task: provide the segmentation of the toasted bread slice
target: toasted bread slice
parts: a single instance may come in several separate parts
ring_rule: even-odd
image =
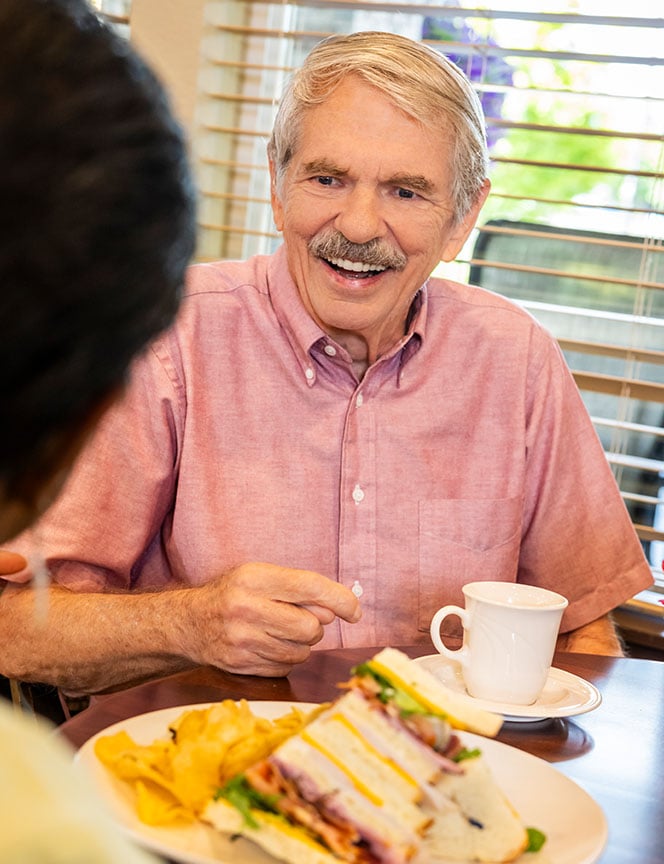
[[[411,660],[404,653],[393,648],[385,648],[368,661],[368,666],[385,677],[433,713],[444,715],[450,724],[455,728],[472,732],[493,738],[501,728],[503,721],[502,716],[477,707],[446,688],[431,672]]]
[[[481,756],[463,761],[464,773],[459,775],[444,775],[436,785],[436,789],[458,806],[451,808],[442,808],[433,813],[433,822],[427,832],[420,855],[423,862],[443,861],[447,864],[454,860],[488,862],[511,862],[524,851],[528,843],[528,835],[517,814],[495,781],[485,760]]]
[[[217,830],[230,835],[240,834],[254,842],[276,859],[291,864],[339,864],[339,859],[301,830],[291,826],[284,820],[275,815],[252,809],[251,815],[258,827],[248,826],[239,811],[225,800],[212,801],[207,805],[203,818]]]

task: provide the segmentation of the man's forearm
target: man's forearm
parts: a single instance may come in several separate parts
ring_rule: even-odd
[[[557,649],[563,651],[604,655],[611,656],[624,656],[624,648],[611,617],[607,615],[562,635],[558,639]]]
[[[57,587],[50,588],[46,614],[42,617],[36,603],[35,592],[29,587],[8,586],[0,597],[0,642],[3,646],[0,672],[7,677],[52,684],[72,693],[94,693],[135,684],[157,675],[172,673],[195,665],[179,649],[179,626],[185,616],[183,590],[167,591],[150,594],[79,594]]]
[[[349,588],[319,573],[262,562],[245,562],[203,585],[145,593],[101,594],[71,592],[57,585],[50,588],[48,615],[41,623],[37,603],[40,591],[10,584],[0,597],[0,643],[5,647],[0,660],[0,672],[9,677],[54,684],[71,693],[100,693],[198,665],[209,665],[242,675],[286,676],[296,664],[305,662],[314,646],[324,637],[324,627],[338,618],[353,624],[361,619],[360,603]]]

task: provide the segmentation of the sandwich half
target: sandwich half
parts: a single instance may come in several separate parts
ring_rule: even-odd
[[[356,668],[351,679],[342,686],[346,692],[295,735],[285,740],[267,757],[224,786],[206,808],[202,818],[221,831],[250,838],[277,859],[292,864],[396,864],[441,860],[511,861],[527,848],[528,834],[493,779],[479,752],[466,751],[457,729],[492,736],[500,729],[502,718],[468,704],[442,686],[433,675],[395,649],[387,648]]]

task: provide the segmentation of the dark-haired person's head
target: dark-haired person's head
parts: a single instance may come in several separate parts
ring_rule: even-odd
[[[0,389],[4,414],[0,427],[0,540],[21,531],[48,503],[94,421],[119,392],[131,359],[173,320],[179,303],[185,270],[194,248],[194,196],[182,132],[174,118],[160,84],[130,46],[106,26],[83,0],[1,0],[0,7]]]

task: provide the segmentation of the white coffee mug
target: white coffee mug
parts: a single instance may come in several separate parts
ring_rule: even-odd
[[[463,588],[466,609],[453,605],[444,606],[434,614],[430,629],[432,641],[439,653],[460,663],[466,690],[471,696],[494,702],[517,705],[528,705],[536,701],[544,688],[550,669],[563,612],[569,602],[564,596],[546,589],[519,583],[485,581],[468,583]],[[452,651],[443,644],[440,633],[441,624],[448,615],[457,615],[461,620],[464,631],[462,648]]]

